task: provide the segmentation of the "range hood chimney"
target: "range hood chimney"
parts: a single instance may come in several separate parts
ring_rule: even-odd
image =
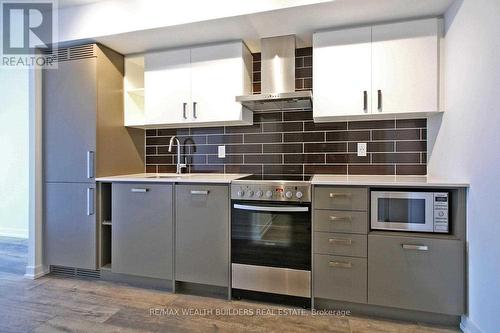
[[[312,95],[311,91],[295,92],[295,50],[296,44],[294,35],[265,38],[261,40],[261,93],[253,95],[237,96],[236,101],[241,103],[245,107],[253,111],[284,109],[294,108],[298,109],[311,108],[312,104]]]

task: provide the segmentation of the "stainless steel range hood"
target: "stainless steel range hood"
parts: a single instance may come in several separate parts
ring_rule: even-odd
[[[295,91],[295,35],[284,36],[265,38],[261,40],[261,93],[252,95],[237,96],[236,101],[241,103],[245,107],[253,111],[273,110],[280,109],[298,108],[303,109],[312,107],[312,91]]]

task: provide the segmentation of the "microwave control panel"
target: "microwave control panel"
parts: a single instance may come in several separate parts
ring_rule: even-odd
[[[443,193],[436,192],[434,195],[434,232],[439,233],[449,233],[449,197],[448,193]]]

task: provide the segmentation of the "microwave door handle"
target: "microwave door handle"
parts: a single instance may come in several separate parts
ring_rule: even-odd
[[[309,211],[309,207],[296,206],[258,206],[248,205],[234,204],[234,208],[237,209],[250,211],[271,212],[307,212]]]

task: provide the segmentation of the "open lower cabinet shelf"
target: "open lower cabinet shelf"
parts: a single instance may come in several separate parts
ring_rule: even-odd
[[[112,230],[112,216],[111,212],[112,200],[112,183],[100,183],[99,200],[99,243],[100,247],[99,268],[105,270],[110,270],[111,268]]]

